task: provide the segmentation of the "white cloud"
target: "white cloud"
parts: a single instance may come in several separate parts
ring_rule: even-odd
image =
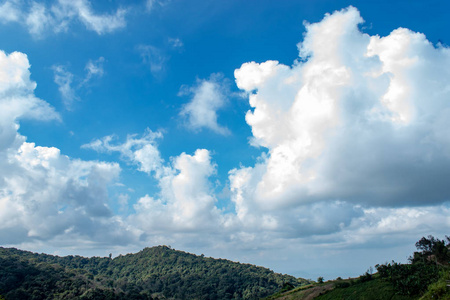
[[[109,200],[107,188],[119,177],[120,168],[117,163],[110,163],[72,159],[60,153],[59,149],[52,147],[41,147],[26,141],[26,137],[19,134],[19,120],[26,118],[41,120],[60,120],[59,116],[48,103],[34,96],[35,82],[30,80],[29,63],[26,54],[15,52],[9,55],[0,50],[0,187],[0,236],[4,245],[50,241],[54,244],[78,241],[90,241],[91,245],[102,243],[110,243],[127,244],[135,238],[133,231],[125,227],[120,218],[113,215],[108,205]]]
[[[449,77],[449,50],[445,48],[434,48],[423,35],[403,29],[394,30],[389,36],[382,38],[361,33],[357,27],[362,21],[356,8],[350,8],[326,16],[320,23],[308,25],[304,41],[299,46],[301,60],[290,67],[271,61],[260,64],[253,62],[244,64],[235,73],[237,86],[249,93],[250,104],[254,109],[247,113],[246,121],[252,127],[253,143],[269,149],[269,155],[259,167],[232,171],[231,182],[236,181],[235,201],[239,203],[238,195],[244,193],[260,210],[296,206],[315,201],[339,199],[343,201],[368,205],[398,206],[408,204],[426,204],[447,201],[450,191],[445,181],[450,163],[446,150],[447,141],[437,129],[444,125],[448,109],[449,86],[445,78]]]
[[[105,60],[103,57],[101,57],[95,61],[89,60],[84,69],[88,72],[87,73],[84,80],[82,81],[81,85],[87,84],[93,77],[102,77],[104,74],[103,64]]]
[[[189,247],[189,240],[194,239],[205,247],[220,252],[232,248],[238,252],[271,253],[279,244],[307,245],[309,253],[320,250],[330,257],[341,251],[378,244],[382,247],[394,247],[400,244],[413,242],[423,234],[444,235],[442,224],[448,224],[448,189],[446,181],[450,164],[448,150],[448,98],[450,91],[445,78],[449,78],[449,52],[447,48],[435,48],[420,34],[401,29],[394,31],[387,37],[372,37],[359,31],[358,25],[362,20],[356,8],[349,8],[326,16],[320,23],[308,25],[304,40],[299,46],[301,58],[289,67],[274,61],[245,63],[235,73],[237,86],[247,92],[252,110],[247,113],[246,120],[253,130],[252,145],[267,148],[254,166],[236,168],[229,172],[229,185],[234,211],[227,213],[219,209],[211,180],[216,168],[207,149],[198,149],[194,155],[183,154],[172,158],[170,163],[163,161],[152,133],[147,137],[129,136],[124,144],[111,144],[111,137],[94,141],[86,147],[102,151],[116,151],[142,171],[153,174],[160,188],[159,194],[142,196],[134,206],[136,213],[129,215],[128,222],[140,230],[142,240],[174,242],[181,247]],[[190,91],[194,98],[183,110],[198,128],[218,126],[216,112],[224,102],[208,102],[220,87],[214,79],[200,81]],[[214,117],[204,118],[195,110],[199,106]]]
[[[138,166],[139,170],[148,174],[155,172],[156,177],[160,177],[164,171],[163,160],[160,156],[159,150],[157,148],[156,140],[162,138],[162,132],[153,132],[148,128],[141,138],[136,138],[137,134],[132,135],[128,135],[125,143],[115,145],[111,144],[115,137],[113,136],[107,136],[101,139],[94,140],[88,144],[80,146],[85,149],[91,149],[100,152],[119,152],[125,160]]]
[[[68,71],[67,71],[65,67],[61,65],[53,65],[54,77],[54,82],[58,85],[58,89],[62,97],[64,105],[67,109],[71,109],[74,101],[78,99],[72,86],[74,75]]]
[[[3,23],[16,22],[20,19],[21,15],[20,9],[18,7],[18,1],[5,1],[4,3],[0,5],[0,22]]]
[[[127,10],[123,9],[119,9],[113,14],[107,14],[99,15],[92,11],[91,5],[88,0],[58,0],[58,4],[53,7],[53,9],[58,20],[70,19],[76,16],[86,27],[86,28],[94,31],[99,35],[112,32],[126,26],[125,15]]]
[[[53,25],[54,21],[47,11],[44,5],[36,2],[33,2],[30,10],[27,16],[25,21],[29,31],[32,35],[36,37],[40,37],[45,31]]]
[[[0,50],[0,94],[1,100],[0,119],[0,123],[5,126],[9,126],[14,122],[22,118],[30,118],[46,120],[59,120],[60,117],[48,103],[35,97],[33,92],[36,87],[36,83],[30,80],[29,63],[26,55],[19,52],[14,52],[9,55]],[[15,125],[10,127],[16,131],[18,125],[14,123]],[[1,131],[4,133],[8,131]]]
[[[160,190],[158,199],[147,195],[140,198],[134,206],[136,213],[129,217],[130,223],[141,230],[143,235],[149,238],[154,238],[163,232],[166,236],[181,232],[210,231],[217,229],[223,217],[215,206],[216,199],[208,178],[216,173],[216,165],[212,163],[209,151],[205,149],[199,149],[192,155],[183,153],[176,157],[171,158],[171,163],[166,163],[161,157],[156,143],[156,139],[162,138],[162,134],[148,129],[140,139],[135,135],[129,135],[123,144],[112,144],[114,137],[110,136],[95,140],[88,144],[82,146],[82,148],[94,150],[100,152],[119,152],[125,161],[136,165],[139,170],[153,176],[157,180]],[[208,228],[203,228],[206,223]]]
[[[95,77],[99,78],[103,76],[104,72],[103,67],[104,59],[105,58],[101,57],[95,61],[89,60],[85,68],[86,74],[84,79],[79,78],[67,70],[67,67],[62,65],[54,65],[52,68],[54,72],[54,82],[58,85],[58,89],[61,95],[63,102],[65,106],[68,110],[72,109],[73,102],[80,99],[77,95],[77,91],[87,86],[90,81]],[[73,87],[75,81],[80,83]]]
[[[0,23],[16,22],[26,26],[31,35],[35,38],[41,38],[50,31],[57,33],[67,30],[70,24],[77,20],[81,21],[85,26],[89,30],[95,31],[99,35],[110,33],[125,27],[126,23],[125,16],[128,10],[121,8],[117,9],[115,13],[109,14],[98,14],[92,10],[91,3],[87,0],[59,0],[49,7],[42,3],[34,1],[6,1],[0,5]]]
[[[140,228],[149,235],[165,233],[170,235],[182,232],[195,232],[196,234],[207,231],[217,233],[218,226],[222,217],[215,205],[216,200],[213,194],[208,178],[215,173],[215,165],[211,162],[211,158],[208,150],[204,149],[198,149],[193,156],[183,153],[179,156],[173,159],[173,165],[169,167],[167,172],[159,179],[159,185],[161,189],[159,200],[147,195],[139,199],[138,203],[134,207],[137,213],[130,217],[132,223],[136,224],[136,227]]]
[[[224,107],[226,103],[226,97],[228,93],[225,84],[220,75],[216,74],[212,74],[209,80],[197,80],[197,84],[193,87],[182,89],[180,95],[187,94],[191,94],[192,98],[190,102],[184,105],[180,113],[181,116],[187,118],[186,126],[190,129],[196,131],[206,128],[223,135],[229,135],[230,133],[229,129],[218,124],[218,120],[217,111]]]

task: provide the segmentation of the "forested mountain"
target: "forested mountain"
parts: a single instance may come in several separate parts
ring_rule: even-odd
[[[298,286],[308,283],[306,280],[276,273],[266,268],[219,259],[207,258],[172,249],[166,246],[160,246],[145,249],[135,254],[122,255],[115,258],[97,257],[88,258],[77,256],[69,256],[61,257],[24,251],[13,248],[0,248],[0,298],[11,299],[259,299],[280,290],[284,284]]]

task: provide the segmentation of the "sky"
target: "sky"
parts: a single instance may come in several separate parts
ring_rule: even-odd
[[[393,260],[406,262],[417,240],[430,234],[442,239],[450,231],[450,20],[447,15],[450,5],[446,0],[335,1],[327,0],[268,1],[158,0],[125,1],[53,0],[0,0],[0,246],[59,255],[112,256],[136,252],[148,246],[167,245],[187,252],[259,265],[279,272],[310,279],[358,276],[375,265]]]

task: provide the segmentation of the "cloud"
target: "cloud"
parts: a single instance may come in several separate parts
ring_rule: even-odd
[[[199,149],[192,155],[183,153],[165,162],[161,157],[154,132],[148,131],[141,137],[132,134],[124,143],[112,143],[112,137],[95,140],[84,147],[104,152],[119,152],[124,160],[157,179],[159,194],[141,196],[133,206],[135,212],[129,215],[127,221],[142,234],[140,239],[155,242],[166,241],[189,247],[189,240],[194,238],[205,247],[224,250],[232,248],[239,252],[269,253],[287,241],[297,246],[306,245],[311,253],[320,249],[326,255],[355,248],[380,247],[393,247],[403,243],[413,243],[420,235],[445,233],[440,224],[450,224],[450,219],[447,215],[449,190],[445,183],[449,162],[447,128],[448,68],[448,48],[432,46],[423,35],[403,29],[395,30],[386,37],[370,36],[357,29],[362,20],[356,8],[351,7],[325,16],[321,22],[307,25],[307,32],[299,48],[300,58],[290,67],[275,61],[245,63],[235,71],[236,85],[247,93],[252,110],[246,114],[246,121],[252,128],[252,145],[267,148],[253,166],[235,168],[229,172],[229,185],[232,207],[225,212],[219,209],[212,180],[217,168],[206,149]],[[219,78],[214,76],[207,80],[199,80],[196,86],[185,89],[192,95],[192,100],[183,109],[188,125],[212,129],[218,127],[216,111],[224,105],[224,91]]]
[[[144,64],[149,65],[152,75],[156,77],[161,75],[165,69],[165,64],[168,59],[166,55],[161,49],[151,45],[140,45],[136,47],[140,54]]]
[[[29,31],[32,35],[36,37],[40,37],[47,29],[53,25],[54,21],[52,17],[48,13],[44,5],[33,1],[31,9],[27,16],[25,21]]]
[[[109,14],[97,14],[92,10],[91,3],[87,0],[60,0],[56,1],[49,7],[42,3],[34,1],[19,1],[9,0],[0,5],[0,23],[6,23],[15,22],[25,26],[34,38],[41,38],[50,31],[57,33],[67,30],[70,24],[77,20],[81,21],[88,30],[94,31],[100,35],[107,33],[111,33],[126,26],[126,22],[125,18],[127,10],[120,7],[115,13]]]
[[[164,162],[160,155],[156,141],[162,137],[162,132],[154,132],[149,129],[148,128],[141,138],[137,138],[136,134],[132,135],[128,135],[125,143],[112,145],[111,142],[116,138],[113,136],[107,136],[101,139],[96,139],[87,144],[80,146],[84,149],[91,149],[98,152],[104,152],[108,153],[115,152],[119,152],[123,159],[130,163],[137,165],[139,170],[148,174],[155,172],[156,176],[159,178],[164,170],[163,164]]]
[[[226,97],[228,93],[226,84],[220,75],[214,74],[207,80],[197,80],[197,84],[191,87],[182,89],[180,95],[188,94],[193,96],[190,102],[184,105],[179,115],[186,118],[186,127],[192,130],[198,131],[204,128],[210,129],[216,133],[224,135],[228,135],[232,132],[227,128],[218,124],[217,118],[217,111],[224,107],[227,101]]]
[[[25,54],[0,52],[0,217],[0,239],[11,245],[45,243],[62,247],[112,245],[172,244],[184,249],[207,250],[217,256],[256,262],[262,257],[281,260],[279,253],[289,254],[287,271],[300,264],[340,258],[358,253],[354,249],[385,249],[391,260],[391,249],[405,243],[411,244],[423,235],[431,234],[443,236],[450,225],[448,176],[450,168],[449,105],[450,51],[447,47],[431,45],[423,34],[400,28],[383,37],[371,36],[360,31],[358,26],[363,21],[356,8],[350,7],[325,16],[321,22],[306,25],[306,34],[299,46],[299,57],[290,67],[273,60],[260,63],[248,62],[235,71],[236,85],[246,93],[252,109],[246,113],[246,121],[252,129],[251,145],[264,149],[254,165],[235,168],[229,172],[229,192],[231,204],[218,202],[214,183],[217,167],[208,149],[200,149],[164,160],[158,148],[163,133],[149,129],[142,135],[128,135],[122,143],[114,135],[95,140],[81,147],[105,153],[118,153],[123,161],[152,177],[160,191],[151,195],[143,193],[134,198],[122,193],[115,197],[124,216],[113,214],[108,188],[117,184],[121,170],[118,162],[83,161],[65,156],[55,147],[39,147],[18,132],[20,120],[30,118],[45,121],[57,121],[61,117],[49,104],[33,95],[36,84],[30,78],[29,63]],[[225,106],[228,91],[221,78],[213,76],[185,89],[192,99],[181,109],[187,125],[194,130],[209,129],[222,135],[230,131],[218,121],[217,112]],[[157,56],[159,49],[143,46],[143,59],[159,73],[165,61]],[[101,59],[86,64],[86,79],[102,75]],[[61,71],[61,86],[68,82],[69,91],[76,80],[75,75],[70,82]]]
[[[104,74],[103,64],[105,60],[102,56],[100,58],[94,61],[90,60],[88,62],[86,65],[85,69],[87,73],[84,80],[82,81],[81,85],[87,84],[93,77],[102,77]]]
[[[65,107],[70,110],[72,106],[74,101],[78,99],[73,88],[72,89],[72,84],[74,76],[72,73],[68,72],[64,66],[60,65],[56,65],[52,68],[54,72],[54,82],[58,85],[58,89],[62,97]]]
[[[216,233],[223,218],[215,205],[216,201],[213,189],[208,178],[215,174],[216,166],[211,160],[210,152],[205,149],[197,149],[193,155],[183,153],[178,156],[171,158],[169,164],[161,158],[157,145],[156,140],[162,138],[162,134],[148,129],[140,138],[136,135],[128,135],[125,142],[112,144],[114,137],[110,136],[95,140],[81,147],[85,149],[90,149],[100,152],[119,152],[123,160],[137,166],[138,170],[153,176],[156,180],[160,190],[158,198],[147,195],[138,199],[137,203],[133,207],[136,213],[129,215],[129,221],[134,227],[140,229],[144,239],[152,239],[163,233],[168,236],[182,232],[190,232],[207,231]],[[208,229],[203,226],[208,223]]]
[[[433,203],[442,203],[449,200],[450,191],[445,181],[450,161],[447,154],[448,140],[440,133],[447,120],[448,108],[446,101],[450,92],[447,81],[450,55],[447,48],[436,48],[421,34],[404,29],[396,29],[387,37],[370,36],[359,31],[358,26],[362,21],[357,9],[351,7],[325,16],[320,23],[307,25],[304,41],[299,44],[300,59],[291,67],[270,60],[260,64],[253,62],[243,64],[235,73],[237,86],[249,93],[249,101],[254,110],[247,112],[246,121],[252,128],[254,145],[266,147],[269,153],[262,164],[256,167],[233,171],[231,181],[245,180],[235,190],[235,202],[239,193],[245,193],[260,209],[296,206],[311,202],[338,199],[343,201],[371,206],[427,205]]]
[[[4,125],[14,122],[20,119],[27,118],[46,120],[58,120],[61,118],[48,103],[34,96],[34,90],[37,84],[29,79],[30,73],[28,69],[30,66],[26,55],[19,52],[14,52],[9,55],[0,50],[0,93],[2,109],[0,115]]]
[[[73,159],[60,153],[60,150],[54,147],[42,147],[26,141],[26,137],[18,133],[19,121],[28,118],[44,121],[57,121],[61,118],[48,103],[34,96],[35,83],[30,78],[29,63],[26,55],[18,52],[7,54],[0,50],[0,220],[0,236],[4,245],[47,241],[54,245],[77,241],[91,241],[91,245],[104,243],[127,244],[136,237],[133,232],[125,227],[119,217],[113,215],[109,207],[108,186],[116,181],[121,170],[117,163],[111,163]]]
[[[169,0],[147,0],[146,3],[146,8],[148,12],[149,12],[155,9],[157,6],[162,7],[166,5],[171,1]]]
[[[449,76],[450,50],[440,45],[435,48],[424,35],[402,28],[394,30],[387,37],[371,36],[361,32],[357,26],[363,21],[356,8],[351,7],[326,15],[320,23],[307,24],[303,42],[299,43],[299,57],[291,67],[274,61],[244,63],[235,73],[237,86],[247,93],[251,110],[247,112],[246,119],[252,130],[251,145],[266,148],[254,166],[243,166],[229,171],[231,200],[236,212],[229,220],[227,231],[233,242],[251,243],[269,249],[274,246],[263,241],[269,239],[282,241],[287,239],[298,245],[309,244],[310,249],[327,249],[331,252],[357,248],[378,247],[388,248],[413,242],[421,236],[431,233],[444,236],[443,224],[450,224],[450,219],[447,215],[450,193],[446,180],[450,164],[448,136],[444,134],[448,125],[450,86],[446,80]]]
[[[63,20],[59,22],[76,17],[86,26],[86,28],[94,31],[98,34],[110,33],[126,26],[125,15],[127,10],[123,9],[119,9],[113,14],[107,14],[99,15],[92,11],[90,2],[86,0],[58,0],[58,4],[52,7],[58,20]]]
[[[174,157],[172,166],[168,166],[164,175],[159,178],[160,198],[156,199],[147,195],[139,199],[137,203],[134,207],[136,214],[130,216],[130,220],[137,228],[141,228],[148,236],[161,234],[162,233],[170,235],[176,234],[182,232],[193,232],[197,235],[200,232],[208,232],[217,233],[218,226],[222,217],[219,211],[215,206],[216,199],[209,182],[209,177],[215,173],[216,166],[212,163],[209,151],[205,149],[197,149],[194,155],[190,155],[183,153],[175,158]]]
[[[58,85],[58,89],[62,97],[63,102],[67,110],[71,110],[75,100],[79,100],[79,97],[77,95],[77,91],[87,86],[90,81],[95,77],[99,78],[103,76],[104,72],[103,67],[104,59],[105,58],[101,57],[95,61],[89,60],[85,68],[86,74],[84,79],[74,76],[75,75],[68,71],[66,66],[60,65],[55,65],[52,67],[54,74],[54,82]],[[78,81],[80,83],[73,88],[74,81]]]
[[[171,46],[175,49],[182,49],[184,46],[183,42],[178,38],[168,38],[168,41]]]
[[[18,7],[18,1],[5,1],[4,3],[0,5],[0,22],[2,23],[17,22],[20,18],[20,14],[21,16],[20,10]]]

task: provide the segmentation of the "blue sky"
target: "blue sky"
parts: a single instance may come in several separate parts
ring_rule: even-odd
[[[277,271],[307,278],[359,276],[371,266],[393,259],[405,262],[416,241],[429,233],[442,238],[449,229],[450,117],[450,65],[448,3],[444,1],[172,1],[1,0],[0,11],[0,244],[38,252],[105,256],[138,251],[144,247],[165,244],[186,251],[266,266]]]

